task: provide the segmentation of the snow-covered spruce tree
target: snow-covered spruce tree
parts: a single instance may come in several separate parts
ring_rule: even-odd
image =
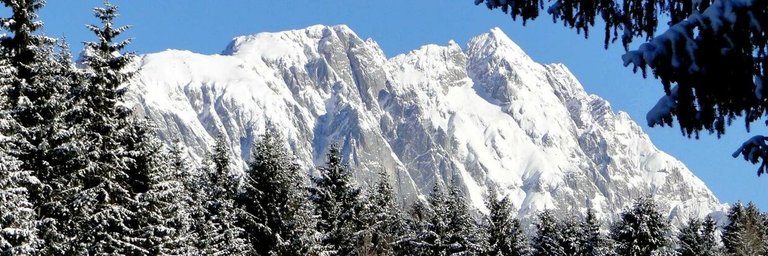
[[[29,195],[27,189],[30,185],[38,182],[31,172],[20,169],[21,162],[8,154],[13,148],[7,142],[5,137],[0,136],[0,255],[34,255],[38,254],[43,241],[38,238],[37,223],[37,215],[29,201]],[[3,120],[0,116],[0,126],[5,126],[9,120]]]
[[[579,255],[584,249],[582,244],[582,240],[584,232],[581,228],[582,228],[580,220],[579,220],[574,217],[569,217],[559,221],[561,222],[559,224],[561,231],[561,246],[566,256],[567,255]]]
[[[718,0],[693,1],[689,0],[608,0],[600,1],[554,0],[545,1],[537,0],[506,1],[498,0],[474,0],[475,5],[483,3],[490,9],[499,9],[511,15],[513,19],[521,18],[524,22],[537,18],[544,8],[552,19],[587,35],[598,19],[603,26],[605,47],[620,38],[625,50],[635,38],[642,38],[646,41],[635,50],[629,51],[622,56],[625,67],[631,64],[636,72],[640,67],[645,77],[647,68],[652,69],[652,74],[661,80],[665,94],[649,112],[647,117],[649,126],[662,125],[671,125],[675,117],[683,133],[688,136],[698,136],[702,129],[721,136],[736,117],[744,116],[747,125],[768,114],[768,90],[763,89],[768,79],[768,37],[765,30],[768,18],[768,1]],[[758,175],[768,171],[767,137],[758,135],[746,142],[734,155],[742,154],[747,161],[761,164],[757,171]],[[660,20],[668,21],[669,27],[659,28]]]
[[[657,205],[651,197],[642,197],[635,202],[632,208],[621,213],[619,221],[612,227],[611,234],[612,239],[616,242],[616,253],[619,255],[656,255],[662,252],[668,251],[669,241],[668,242],[669,225],[668,220],[663,217],[657,210]]]
[[[565,250],[562,245],[563,241],[561,226],[553,213],[549,210],[546,210],[538,214],[538,219],[535,224],[536,228],[536,233],[532,242],[533,256],[565,256]]]
[[[313,186],[309,188],[311,201],[315,207],[314,211],[317,217],[316,230],[321,236],[319,244],[325,254],[338,255],[347,255],[354,250],[356,235],[361,229],[360,212],[362,208],[362,203],[360,197],[360,190],[353,182],[350,169],[342,161],[341,153],[337,145],[332,145],[328,151],[326,165],[319,168],[319,175],[311,178]]]
[[[237,179],[230,170],[229,152],[223,135],[218,135],[216,144],[210,157],[204,161],[203,166],[199,171],[203,176],[200,181],[200,202],[204,209],[203,220],[194,229],[197,239],[195,245],[199,253],[205,255],[238,255],[254,250],[243,236],[244,230],[236,224],[241,211],[234,206],[234,199],[238,184]]]
[[[437,240],[437,234],[432,231],[435,227],[432,223],[432,217],[433,213],[428,204],[421,200],[417,200],[409,207],[409,216],[405,219],[406,227],[402,236],[399,237],[395,249],[396,255],[416,255],[420,256],[433,255],[439,255],[432,252],[440,251],[435,246]]]
[[[677,245],[678,247],[676,251],[681,256],[687,256],[722,255],[717,246],[715,233],[716,229],[715,222],[711,217],[707,216],[707,219],[703,222],[694,218],[689,219],[687,223],[680,229],[677,238],[678,240]]]
[[[244,235],[251,244],[258,255],[306,255],[311,245],[304,247],[308,229],[312,228],[305,218],[311,214],[307,210],[308,196],[303,184],[303,172],[296,161],[283,146],[281,137],[270,132],[266,132],[255,145],[250,163],[246,172],[242,192],[237,195],[236,206],[245,210],[240,220],[240,226],[244,228]]]
[[[148,176],[147,184],[147,191],[137,195],[139,206],[137,210],[136,225],[136,232],[133,236],[137,238],[138,244],[151,255],[191,255],[197,252],[192,244],[194,240],[191,230],[191,216],[188,211],[191,207],[191,198],[180,177],[184,172],[188,174],[189,170],[176,169],[174,165],[167,165],[174,162],[166,152],[160,152],[161,146],[157,140],[153,139],[143,141],[148,144],[139,147],[146,149],[152,149],[156,152],[145,154],[149,156],[141,159],[147,161],[145,170]]]
[[[361,216],[364,228],[357,237],[357,243],[356,254],[361,255],[394,255],[396,242],[402,236],[404,229],[403,217],[399,212],[399,208],[396,203],[394,193],[390,183],[389,176],[385,170],[379,172],[378,181],[367,197]]]
[[[449,255],[476,255],[484,253],[486,250],[485,239],[480,231],[477,222],[471,215],[462,191],[458,187],[456,182],[452,182],[446,203],[447,220],[446,241],[447,251]]]
[[[716,221],[710,216],[706,216],[702,224],[701,234],[702,236],[702,249],[705,253],[702,255],[715,255],[713,256],[725,255],[725,252],[718,241],[718,225]]]
[[[529,251],[528,240],[521,228],[519,220],[512,216],[513,208],[512,204],[507,196],[499,198],[494,187],[490,188],[488,197],[486,199],[486,204],[489,210],[487,229],[488,237],[488,255],[493,256],[517,256],[528,255]]]
[[[739,201],[730,208],[728,215],[729,223],[723,229],[722,240],[727,252],[732,255],[763,255],[767,252],[766,243],[766,228],[761,215],[756,205],[750,202],[745,208]]]
[[[611,241],[606,238],[600,231],[601,224],[599,220],[592,209],[588,209],[585,218],[581,224],[581,251],[580,255],[601,256],[608,255],[612,255],[612,250]]]
[[[77,158],[84,164],[83,170],[77,172],[76,188],[77,194],[70,207],[74,210],[76,229],[72,251],[92,254],[111,253],[140,254],[151,254],[174,247],[168,244],[179,239],[170,234],[171,219],[160,219],[177,213],[167,207],[177,199],[171,195],[161,195],[175,190],[163,172],[165,161],[151,124],[147,120],[131,117],[129,109],[122,105],[126,83],[133,73],[125,70],[134,55],[121,53],[129,41],[113,42],[128,26],[113,27],[114,18],[118,15],[116,6],[106,3],[104,8],[94,8],[95,15],[100,21],[102,26],[88,25],[99,41],[86,43],[82,61],[85,66],[85,81],[75,88],[71,100],[75,103],[63,115],[72,126],[79,145]],[[170,228],[161,232],[156,230]]]
[[[71,86],[78,82],[76,73],[71,62],[67,49],[55,47],[56,39],[38,35],[38,31],[42,26],[42,22],[38,20],[37,12],[46,2],[33,0],[4,0],[2,5],[9,9],[10,16],[0,20],[0,27],[8,33],[0,38],[0,56],[3,62],[3,80],[0,86],[3,96],[0,102],[0,111],[11,125],[0,128],[0,134],[8,139],[14,150],[7,152],[20,161],[19,169],[30,172],[39,181],[26,187],[30,201],[38,219],[38,236],[44,240],[40,254],[61,254],[66,245],[65,240],[71,236],[63,222],[70,217],[64,198],[72,194],[68,188],[73,170],[81,165],[74,160],[73,137],[69,128],[62,118],[66,95]]]

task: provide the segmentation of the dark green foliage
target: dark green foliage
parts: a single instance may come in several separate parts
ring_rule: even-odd
[[[0,255],[29,255],[38,254],[43,241],[38,238],[37,221],[37,215],[29,201],[29,195],[26,187],[33,183],[38,182],[30,172],[21,170],[19,167],[21,163],[12,157],[6,154],[9,149],[3,147],[7,146],[6,141],[0,137]],[[6,120],[0,120],[0,126]]]
[[[680,229],[677,236],[678,240],[678,246],[677,253],[681,256],[690,256],[721,255],[721,252],[718,247],[716,240],[716,224],[711,217],[707,216],[703,222],[699,220],[692,218]]]
[[[723,228],[722,241],[728,253],[734,255],[764,255],[766,252],[766,242],[768,238],[766,234],[766,227],[762,217],[756,206],[751,202],[745,207],[740,203],[735,203],[729,211],[728,216],[729,223]]]
[[[245,230],[244,234],[258,255],[305,255],[310,248],[303,243],[307,240],[308,230],[312,228],[307,218],[310,214],[307,207],[308,201],[306,191],[303,186],[304,177],[299,166],[284,147],[281,140],[267,131],[256,144],[244,180],[243,192],[237,195],[236,205],[245,211],[240,221]]]
[[[199,191],[197,197],[203,209],[202,218],[195,227],[197,238],[195,245],[200,254],[213,255],[213,254],[224,255],[241,254],[253,249],[249,243],[243,237],[244,229],[236,224],[241,211],[234,206],[234,199],[238,184],[237,177],[231,172],[229,164],[229,152],[223,137],[219,136],[212,154],[204,163],[203,168],[199,170],[202,176],[199,180]]]
[[[0,58],[2,58],[2,75],[0,113],[8,122],[0,128],[0,137],[7,138],[7,154],[19,161],[19,169],[40,181],[24,185],[29,202],[36,213],[38,220],[39,237],[44,240],[41,253],[48,254],[61,253],[61,242],[69,235],[57,229],[66,213],[66,207],[62,201],[68,181],[66,179],[73,170],[70,160],[73,154],[70,145],[72,137],[61,117],[67,91],[75,82],[67,49],[55,49],[55,40],[36,34],[43,24],[38,19],[37,11],[43,6],[44,1],[2,0],[4,6],[10,9],[10,17],[2,18],[1,26],[9,35],[0,38]]]
[[[601,222],[600,221],[592,210],[593,209],[588,209],[585,219],[581,224],[581,235],[580,239],[581,248],[580,255],[600,256],[601,255],[612,255],[612,248],[611,243],[600,231]]]
[[[364,229],[357,237],[357,243],[356,254],[363,255],[394,255],[396,243],[399,237],[403,235],[405,223],[395,202],[395,197],[394,192],[390,184],[389,175],[384,171],[379,172],[379,179],[375,187],[371,189],[366,201],[364,207],[361,217],[363,223]]]
[[[314,186],[310,187],[310,200],[315,206],[315,213],[318,217],[315,230],[320,233],[321,238],[319,242],[322,251],[334,255],[346,255],[353,251],[356,238],[354,234],[361,230],[360,212],[363,205],[360,199],[360,189],[353,183],[351,173],[347,166],[342,163],[341,153],[337,145],[332,145],[327,155],[326,165],[319,168],[319,175],[311,178]]]
[[[561,231],[561,226],[551,211],[546,210],[538,215],[538,220],[536,223],[536,233],[532,243],[533,255],[538,256],[554,256],[567,255],[563,246],[563,237]]]
[[[616,243],[616,253],[619,255],[650,255],[667,251],[670,244],[668,236],[669,234],[669,223],[658,211],[657,206],[653,199],[649,197],[644,197],[637,200],[634,204],[632,208],[621,213],[620,220],[613,227],[611,231],[611,237]]]
[[[485,238],[482,237],[476,221],[471,215],[469,207],[463,194],[458,188],[456,183],[453,183],[450,189],[447,200],[445,204],[445,211],[447,214],[446,244],[448,254],[469,255],[475,255],[484,253],[486,251]]]
[[[491,189],[487,198],[486,203],[489,210],[488,223],[488,255],[495,256],[516,256],[527,255],[529,251],[528,244],[528,239],[521,228],[519,220],[512,216],[513,206],[508,197],[499,198],[496,194],[495,190]]]
[[[476,221],[471,215],[465,200],[458,187],[451,186],[449,194],[445,194],[437,182],[427,200],[427,205],[418,200],[411,208],[411,217],[408,221],[408,229],[405,236],[403,236],[399,244],[405,251],[414,255],[476,255],[485,253],[487,249],[486,238],[480,230]]]

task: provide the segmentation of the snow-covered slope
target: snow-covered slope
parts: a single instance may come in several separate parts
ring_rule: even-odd
[[[639,196],[654,195],[674,220],[724,209],[706,186],[679,161],[656,148],[640,128],[626,113],[613,111],[607,101],[587,93],[566,67],[560,64],[543,65],[535,62],[498,28],[472,39],[464,49],[452,41],[446,46],[431,45],[388,59],[374,41],[361,39],[346,26],[317,26],[303,29],[235,38],[220,55],[203,55],[185,51],[171,50],[142,56],[139,63],[140,73],[131,88],[138,109],[157,123],[162,138],[169,141],[176,138],[187,144],[195,158],[203,157],[217,135],[225,136],[235,157],[248,160],[251,143],[267,129],[280,132],[306,170],[324,162],[326,149],[333,143],[339,144],[358,181],[365,187],[376,179],[378,170],[387,170],[405,204],[429,192],[434,183],[458,182],[478,209],[485,210],[483,199],[492,185],[502,194],[509,195],[523,218],[543,209],[552,209],[567,214],[583,213],[590,206],[609,219]]]

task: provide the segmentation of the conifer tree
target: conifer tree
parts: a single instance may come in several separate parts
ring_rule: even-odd
[[[579,255],[584,250],[582,242],[583,238],[584,230],[582,230],[582,226],[580,221],[573,217],[571,217],[559,221],[558,225],[561,231],[561,246],[565,255]]]
[[[0,255],[32,255],[39,254],[40,247],[42,246],[42,240],[38,238],[37,223],[37,215],[29,201],[29,195],[26,188],[29,184],[39,182],[31,174],[31,172],[20,169],[20,162],[6,153],[11,150],[6,140],[0,137]],[[0,120],[1,125],[7,120]]]
[[[651,197],[645,197],[637,200],[634,204],[632,208],[622,213],[619,222],[611,229],[611,236],[617,244],[616,253],[620,255],[650,255],[668,251],[669,242],[667,237],[669,230],[669,225],[667,220],[658,212],[656,204]]]
[[[445,210],[447,214],[446,224],[447,224],[445,244],[448,254],[463,255],[475,255],[484,253],[486,249],[484,238],[480,236],[476,220],[470,215],[469,208],[463,195],[459,189],[456,182],[452,182],[445,206]]]
[[[353,183],[350,170],[342,162],[341,154],[338,146],[332,145],[327,155],[327,161],[325,166],[319,168],[319,175],[311,178],[313,185],[310,189],[310,201],[315,205],[315,213],[318,217],[315,229],[321,234],[320,245],[326,253],[334,255],[348,255],[354,248],[355,234],[361,229],[359,216],[362,206],[360,199],[360,189]]]
[[[533,239],[532,248],[533,246],[533,255],[538,256],[554,256],[567,255],[562,245],[563,243],[563,239],[559,223],[552,212],[548,210],[545,210],[538,215],[538,220],[535,225],[536,227],[536,235]]]
[[[406,220],[406,229],[404,233],[400,238],[397,244],[396,251],[398,255],[438,255],[439,250],[435,245],[437,241],[437,234],[433,231],[435,227],[432,222],[432,217],[433,213],[428,204],[418,199],[409,209],[409,216]],[[433,194],[436,192],[433,189]]]
[[[722,239],[726,250],[729,254],[736,255],[762,255],[766,253],[766,228],[759,211],[756,205],[751,202],[745,208],[740,202],[736,202],[729,211],[728,215],[729,223],[723,229]]]
[[[156,229],[159,222],[166,222],[157,218],[164,215],[154,211],[168,211],[161,200],[176,200],[169,196],[159,197],[163,190],[169,189],[162,177],[163,162],[158,141],[149,122],[131,117],[129,109],[122,105],[125,84],[133,73],[125,70],[133,55],[121,53],[130,40],[114,42],[117,36],[126,30],[128,26],[112,27],[117,14],[117,7],[106,2],[104,8],[94,8],[95,17],[101,21],[101,26],[92,25],[86,26],[97,36],[98,42],[86,42],[83,62],[86,66],[85,81],[74,88],[72,99],[76,104],[63,114],[74,127],[73,131],[81,142],[78,156],[85,168],[77,173],[78,196],[72,204],[76,217],[77,229],[73,251],[87,251],[92,254],[107,253],[120,253],[141,254],[152,253],[162,247],[159,241],[176,240],[164,235],[154,237],[149,230]],[[150,191],[151,186],[158,190]]]
[[[721,254],[716,241],[716,224],[711,217],[708,216],[703,222],[694,218],[689,219],[687,223],[680,230],[677,236],[678,240],[677,254],[681,256],[702,256],[721,255]]]
[[[397,240],[402,234],[404,224],[398,208],[395,202],[394,192],[390,184],[388,173],[383,169],[379,174],[379,179],[375,187],[371,191],[366,201],[365,207],[361,217],[365,227],[361,235],[358,236],[358,245],[356,249],[358,255],[395,255],[395,244]]]
[[[148,155],[153,158],[143,160],[149,161],[145,166],[149,169],[145,169],[149,178],[147,182],[147,191],[142,193],[138,194],[138,204],[136,225],[137,232],[135,236],[140,241],[139,245],[151,255],[187,255],[196,253],[195,247],[191,246],[194,237],[190,235],[191,221],[188,211],[190,207],[190,200],[188,192],[179,178],[180,174],[178,169],[169,168],[169,156],[164,152],[155,152]],[[161,149],[156,140],[148,140],[152,145],[141,146],[147,148]]]
[[[219,135],[212,154],[208,159],[200,172],[204,175],[201,183],[201,203],[204,209],[203,219],[196,228],[197,238],[196,246],[200,254],[211,255],[227,255],[242,254],[253,249],[249,243],[243,237],[244,229],[236,225],[239,215],[239,211],[234,205],[234,198],[237,185],[236,177],[231,172],[229,154],[224,137]]]
[[[588,209],[584,220],[581,225],[582,234],[581,237],[581,251],[580,255],[589,255],[594,256],[611,255],[611,247],[610,242],[600,231],[600,221],[597,217],[592,209]]]
[[[529,250],[527,238],[521,228],[519,220],[511,216],[513,207],[508,197],[499,198],[496,194],[496,190],[491,187],[486,203],[489,210],[488,223],[488,244],[489,248],[488,255],[495,256],[516,256],[527,255]]]
[[[27,189],[29,201],[38,218],[38,236],[44,240],[40,254],[62,254],[66,245],[66,241],[72,234],[65,224],[70,215],[65,198],[72,195],[70,182],[72,175],[80,166],[75,160],[74,140],[69,125],[64,122],[61,114],[67,101],[67,93],[71,86],[79,82],[67,48],[55,48],[56,40],[36,34],[43,24],[38,19],[37,11],[46,3],[41,0],[2,0],[3,6],[10,8],[10,17],[1,19],[0,26],[10,35],[0,38],[0,55],[4,68],[1,88],[3,96],[0,106],[0,110],[12,125],[1,127],[0,136],[5,136],[14,149],[8,152],[13,157],[20,161],[19,169],[27,171],[39,181],[28,185]]]
[[[685,225],[680,229],[680,233],[677,235],[678,241],[678,247],[677,252],[682,256],[696,256],[701,255],[702,251],[700,247],[703,241],[702,234],[700,233],[702,225],[702,222],[694,218],[690,218]]]
[[[311,226],[305,217],[310,215],[307,207],[307,195],[303,185],[302,171],[294,159],[282,145],[282,139],[267,131],[256,144],[244,180],[243,192],[238,194],[237,205],[246,211],[240,221],[241,225],[245,230],[244,235],[259,255],[305,255],[312,245],[305,246],[306,237]]]
[[[701,235],[702,233],[702,247],[703,255],[712,255],[716,256],[720,255],[724,255],[724,251],[718,242],[718,225],[716,221],[710,216],[706,216],[702,224]]]

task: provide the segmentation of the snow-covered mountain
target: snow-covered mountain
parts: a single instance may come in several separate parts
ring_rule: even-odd
[[[637,124],[625,112],[614,112],[607,101],[587,92],[563,64],[537,64],[498,28],[473,38],[464,49],[452,41],[445,46],[431,45],[388,59],[375,41],[362,39],[346,26],[317,26],[304,29],[236,37],[220,55],[203,55],[187,51],[171,50],[142,56],[138,64],[141,72],[132,85],[132,98],[137,110],[155,121],[164,140],[179,139],[188,146],[194,159],[204,156],[218,135],[225,136],[240,168],[248,158],[251,145],[266,129],[278,131],[306,170],[324,163],[326,150],[333,143],[339,144],[358,181],[365,187],[375,181],[377,171],[386,170],[405,204],[428,193],[435,182],[446,184],[458,182],[473,205],[484,211],[483,198],[492,185],[502,194],[509,195],[523,218],[543,209],[552,209],[567,214],[583,213],[590,206],[609,219],[639,196],[653,195],[673,219],[679,220],[724,209],[712,192],[679,161],[656,148]]]

